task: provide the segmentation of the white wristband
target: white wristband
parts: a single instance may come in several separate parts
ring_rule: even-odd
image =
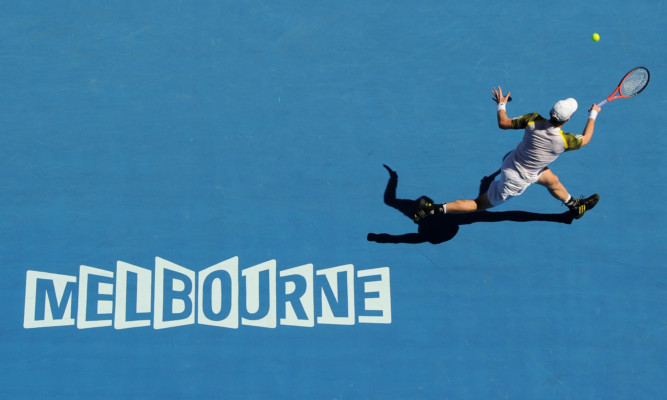
[[[597,118],[598,112],[595,110],[590,110],[589,115],[589,117],[587,118],[595,120]]]
[[[498,103],[497,108],[498,111],[502,110],[506,110],[506,103]]]

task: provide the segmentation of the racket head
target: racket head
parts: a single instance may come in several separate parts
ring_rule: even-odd
[[[650,74],[647,68],[643,67],[636,67],[626,74],[621,81],[618,87],[620,97],[628,98],[637,95],[646,88],[650,79]]]

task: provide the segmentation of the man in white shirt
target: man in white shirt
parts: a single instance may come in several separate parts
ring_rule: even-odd
[[[523,141],[503,160],[499,179],[494,181],[487,191],[474,200],[463,199],[441,204],[434,204],[422,200],[414,217],[416,223],[431,215],[450,213],[463,213],[483,210],[497,206],[516,196],[522,194],[529,185],[537,183],[547,188],[552,195],[563,202],[569,209],[575,219],[581,218],[586,211],[592,209],[599,200],[600,196],[596,194],[584,199],[576,199],[571,196],[555,174],[547,166],[564,152],[578,149],[588,144],[593,136],[595,120],[601,109],[594,104],[589,110],[589,116],[582,135],[564,133],[561,128],[571,117],[578,107],[576,100],[572,98],[558,101],[553,107],[548,120],[537,113],[533,113],[510,119],[505,111],[510,92],[503,96],[502,88],[493,88],[494,100],[497,104],[497,114],[498,126],[502,129],[525,129]]]

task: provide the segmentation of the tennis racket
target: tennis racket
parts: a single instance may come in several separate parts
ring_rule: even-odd
[[[650,79],[650,74],[647,68],[643,67],[636,67],[625,75],[614,92],[601,102],[597,104],[598,107],[602,107],[610,101],[621,98],[627,98],[635,96],[645,89]]]

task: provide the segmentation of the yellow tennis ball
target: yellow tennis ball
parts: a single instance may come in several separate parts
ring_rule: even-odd
[[[592,36],[592,40],[596,42],[600,40],[600,35],[598,33],[594,33]]]

